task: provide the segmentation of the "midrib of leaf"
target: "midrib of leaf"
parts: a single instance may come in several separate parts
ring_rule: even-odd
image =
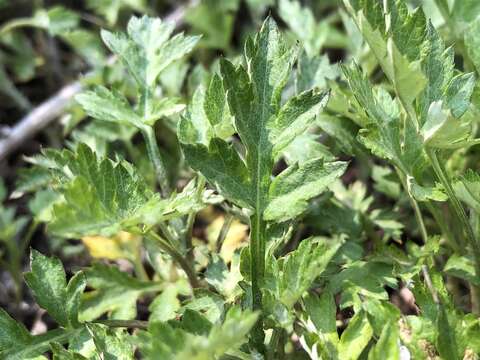
[[[266,98],[268,94],[269,79],[268,58],[268,48],[266,54],[262,54],[263,63],[261,70],[262,78],[263,82],[259,97],[261,102],[259,115],[260,123],[260,129],[258,145],[253,147],[252,152],[255,172],[253,179],[253,183],[255,194],[255,213],[251,219],[252,231],[253,235],[250,240],[251,242],[251,268],[252,276],[253,310],[262,310],[262,295],[261,290],[264,277],[265,267],[265,236],[266,225],[263,219],[263,213],[266,207],[266,196],[270,183],[269,177],[271,171],[264,171],[269,166],[261,166],[270,163],[271,153],[271,147],[268,143],[268,135],[266,131],[266,114],[269,114],[269,107],[271,104]],[[261,321],[253,328],[253,335],[255,343],[262,346],[263,342],[264,334]],[[266,49],[260,48],[259,51],[263,51]],[[264,184],[264,179],[268,180]]]

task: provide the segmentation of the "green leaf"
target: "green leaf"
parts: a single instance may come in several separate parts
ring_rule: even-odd
[[[451,322],[448,315],[447,310],[443,304],[438,304],[438,313],[436,321],[437,330],[436,343],[438,351],[441,357],[445,359],[456,359],[461,357],[459,349],[457,345],[457,341],[455,332],[455,328],[452,327]]]
[[[360,105],[368,115],[368,120],[371,122],[366,124],[366,129],[362,129],[360,133],[360,138],[364,145],[372,151],[375,155],[394,161],[397,166],[407,174],[414,174],[417,167],[421,167],[424,156],[422,145],[422,140],[411,122],[406,122],[404,130],[402,128],[399,109],[397,102],[393,100],[385,89],[379,87],[374,94],[372,85],[362,72],[358,65],[354,63],[350,68],[344,67],[342,68],[356,99]],[[404,143],[402,140],[402,134],[404,137]]]
[[[200,343],[197,346],[205,352],[205,354],[211,353],[213,358],[217,358],[226,353],[239,347],[245,342],[251,329],[258,319],[258,314],[247,310],[242,311],[239,307],[232,307],[226,314],[224,322],[221,325],[213,326],[208,336],[208,342],[206,346]],[[198,352],[194,347],[192,355]],[[210,357],[204,355],[203,357],[198,357],[206,359]]]
[[[193,169],[199,171],[210,182],[217,187],[222,195],[241,206],[249,207],[253,205],[253,201],[250,189],[251,188],[247,167],[234,148],[221,139],[213,138],[208,147],[201,144],[181,144],[187,161]]]
[[[239,262],[239,256],[234,256],[231,264],[231,268],[229,269],[221,257],[214,256],[212,260],[209,264],[205,273],[205,280],[229,301],[233,301],[235,296],[236,290],[238,290],[237,284],[244,278],[240,275]]]
[[[356,360],[360,355],[369,342],[373,334],[373,329],[369,323],[365,312],[362,310],[355,314],[342,334],[338,347],[339,358],[347,360]]]
[[[420,54],[418,50],[424,43],[426,27],[426,20],[422,10],[418,8],[411,13],[408,9],[407,4],[402,0],[389,0],[382,3],[375,0],[344,0],[346,7],[375,56],[385,74],[395,87],[399,96],[406,105],[410,106],[423,89],[426,83],[426,79],[421,70],[420,63]]]
[[[176,286],[170,285],[165,288],[162,293],[155,298],[149,306],[150,313],[149,320],[151,322],[164,322],[174,318],[181,306],[180,302],[177,297],[178,295],[178,290]]]
[[[119,270],[115,267],[97,263],[91,268],[85,271],[88,285],[92,290],[86,292],[82,299],[80,317],[82,321],[90,321],[98,318],[102,315],[106,313],[113,319],[120,319],[127,320],[134,319],[136,315],[136,305],[137,299],[146,293],[158,291],[159,287],[157,284],[148,282],[141,281]]]
[[[216,74],[214,74],[207,89],[203,106],[205,114],[211,125],[216,131],[217,137],[224,138],[233,134],[232,119],[228,106],[225,92],[221,78]],[[224,131],[230,129],[231,133],[224,133],[220,130]]]
[[[172,194],[169,199],[160,199],[159,195],[148,189],[146,184],[135,171],[133,167],[126,162],[114,163],[108,159],[99,160],[94,152],[87,145],[79,144],[76,154],[65,150],[62,154],[56,155],[59,167],[64,164],[62,171],[72,180],[64,179],[65,184],[61,192],[65,200],[55,203],[53,213],[53,220],[49,225],[49,229],[52,233],[65,237],[81,237],[91,235],[113,236],[121,230],[127,230],[135,229],[139,224],[154,225],[159,221],[173,218],[203,207],[198,201],[191,186],[187,186],[181,194]]]
[[[35,250],[31,250],[31,272],[25,274],[25,280],[32,291],[36,301],[42,307],[61,325],[65,327],[75,327],[79,326],[78,319],[78,310],[80,298],[86,285],[85,277],[83,273],[78,273],[71,279],[67,285],[65,273],[62,264],[58,258],[48,258]]]
[[[308,206],[308,200],[321,194],[327,187],[341,176],[345,171],[347,167],[347,162],[340,162],[324,163],[323,159],[313,159],[299,165],[295,164],[286,169],[275,178],[271,184],[269,193],[270,199],[264,215],[266,220],[285,221],[293,218],[304,212]]]
[[[271,143],[274,144],[273,151],[273,156],[279,153],[287,146],[298,136],[304,133],[311,126],[320,110],[327,104],[329,97],[327,92],[318,93],[315,89],[302,93],[297,96],[290,99],[280,110],[274,122],[269,123],[269,135]]]
[[[480,4],[475,0],[466,0],[460,1],[458,0],[453,2],[453,6],[451,6],[451,15],[456,26],[456,28],[454,32],[456,36],[461,37],[462,33],[469,24],[477,19],[480,11]]]
[[[473,171],[474,170],[469,169],[459,180],[454,183],[454,189],[458,197],[469,206],[477,212],[477,214],[480,214],[480,174]]]
[[[456,254],[452,254],[445,265],[443,271],[448,274],[465,280],[480,287],[480,279],[476,276],[473,262],[470,258]]]
[[[131,360],[135,359],[134,353],[135,349],[130,335],[125,330],[113,329],[97,324],[89,324],[87,326],[92,336],[98,352],[102,359],[107,360]]]
[[[398,325],[394,322],[390,321],[385,325],[383,329],[380,337],[374,347],[370,351],[368,356],[368,360],[396,359],[400,359],[399,335],[399,330]]]
[[[313,88],[326,89],[328,81],[336,79],[340,74],[338,64],[331,64],[327,55],[310,57],[305,53],[303,51],[299,58],[295,75],[295,87],[297,94]]]
[[[87,358],[76,352],[70,351],[71,350],[66,350],[63,346],[57,343],[53,343],[50,345],[52,350],[53,356],[53,360],[87,360]]]
[[[336,322],[336,306],[334,296],[327,290],[322,293],[320,297],[312,293],[307,295],[304,299],[305,308],[307,313],[310,317],[318,331],[325,333],[336,333],[337,329]]]
[[[222,139],[226,139],[232,135],[235,131],[233,127],[232,118],[230,114],[226,100],[226,96],[221,79],[216,73],[212,78],[207,89],[202,86],[198,87],[195,92],[185,115],[181,119],[178,125],[178,133],[179,139],[182,143],[191,144],[199,143],[208,146],[212,137],[217,137]]]
[[[143,114],[138,114],[132,107],[124,96],[118,91],[111,91],[102,86],[96,86],[94,90],[85,92],[76,96],[76,100],[84,109],[88,115],[96,119],[108,121],[125,125],[132,125],[141,130],[146,125],[152,126],[159,118],[166,116],[170,116],[183,110],[184,104],[179,104],[175,98],[163,98],[154,102],[148,102],[149,106]]]
[[[448,200],[448,196],[446,195],[445,191],[441,185],[437,184],[433,187],[428,187],[422,186],[416,183],[416,182],[412,177],[408,176],[407,179],[407,183],[411,193],[415,199],[422,202],[431,200],[436,201],[443,202]]]
[[[58,199],[59,201],[59,194],[52,190],[48,189],[47,190],[37,191],[34,196],[30,201],[28,205],[29,209],[35,217],[36,221],[43,222],[48,222],[52,220],[53,212],[53,206]]]
[[[320,93],[315,90],[304,92],[282,106],[282,94],[291,72],[297,53],[296,47],[289,47],[282,37],[276,24],[271,18],[267,18],[254,38],[248,38],[245,47],[244,62],[247,66],[241,64],[236,66],[231,61],[220,59],[220,70],[229,110],[234,119],[234,125],[242,144],[238,146],[239,150],[229,147],[225,141],[215,138],[210,141],[208,147],[200,143],[205,137],[195,135],[205,133],[205,120],[195,130],[194,121],[190,121],[184,133],[193,135],[188,140],[198,142],[182,144],[187,163],[195,170],[202,173],[208,181],[217,187],[222,195],[236,204],[253,210],[250,220],[250,273],[252,281],[252,300],[254,309],[262,308],[262,286],[265,273],[265,256],[269,202],[278,194],[270,191],[275,157],[298,136],[304,134],[320,109],[325,105],[327,98],[326,93]],[[306,201],[320,192],[310,183],[309,194],[303,196],[293,193],[293,198],[296,202],[294,212],[278,218],[285,220],[302,212],[306,206]],[[300,181],[304,178],[310,180],[313,176],[307,175],[303,176],[302,171],[306,165],[302,163],[297,174],[279,176],[278,183],[284,178],[286,182]],[[288,295],[287,303],[295,302],[308,285],[302,283],[302,287],[293,290],[295,294]],[[260,347],[263,342],[264,333],[258,326],[252,338]],[[309,271],[304,280],[307,284],[315,274]],[[279,198],[288,193],[278,192]],[[278,185],[281,190],[289,186]],[[324,186],[328,184],[316,184]]]
[[[367,316],[372,327],[374,331],[374,336],[381,338],[384,332],[385,324],[391,323],[396,325],[400,319],[401,314],[399,309],[394,305],[388,301],[384,301],[371,298],[364,299],[361,305],[363,310],[367,313]],[[395,332],[395,328],[391,331]],[[397,338],[398,336],[398,328],[397,330]]]
[[[2,202],[6,199],[7,195],[7,190],[5,186],[4,180],[2,179],[0,179],[0,202]]]
[[[307,53],[311,56],[318,54],[325,42],[327,38],[329,27],[327,22],[317,22],[314,17],[312,11],[307,7],[302,7],[299,1],[281,0],[279,2],[279,14],[283,21],[285,21],[292,31],[301,42]]]
[[[67,331],[63,329],[54,329],[42,334],[31,337],[31,341],[29,343],[25,343],[18,347],[10,347],[0,351],[0,356],[6,360],[47,360],[47,358],[41,354],[51,350],[50,345],[51,343],[62,342],[66,342],[71,337],[80,330]]]
[[[303,295],[311,287],[313,283],[323,272],[340,247],[342,243],[330,244],[326,242],[321,242],[313,237],[302,241],[297,249],[285,256],[282,260],[280,267],[280,274],[273,274],[278,283],[279,299],[287,308],[291,308]]]
[[[16,321],[8,315],[9,314],[0,307],[0,355],[4,351],[13,348],[25,347],[27,345],[32,341],[32,336],[24,326]]]
[[[20,27],[28,26],[41,28],[47,30],[52,35],[62,35],[62,33],[66,32],[78,26],[80,18],[78,14],[62,6],[55,6],[47,10],[40,9],[30,18],[17,18],[4,24],[0,30],[1,33],[6,33]]]
[[[225,305],[225,301],[223,297],[216,293],[205,290],[200,290],[195,293],[195,297],[186,304],[185,304],[184,308],[199,312],[209,321],[213,323],[218,321],[221,317],[224,311]]]
[[[319,345],[321,350],[321,354],[328,358],[328,356],[332,356],[336,353],[336,349],[339,341],[339,337],[337,332],[336,319],[337,310],[334,297],[328,290],[324,290],[320,296],[320,297],[313,293],[309,293],[303,300],[305,306],[305,310],[315,327],[315,331],[319,338]]]
[[[199,143],[208,146],[213,134],[213,129],[205,112],[204,103],[205,105],[205,89],[201,84],[195,91],[195,92],[185,114],[181,118],[178,124],[177,132],[180,142],[187,144],[192,144]]]
[[[335,158],[333,154],[329,151],[328,147],[322,144],[319,140],[317,135],[308,132],[296,137],[282,152],[282,156],[288,165],[291,165],[297,163],[300,165],[314,158],[320,158],[326,161],[333,161]]]
[[[467,51],[469,57],[473,63],[478,73],[480,73],[480,18],[477,17],[477,19],[471,22],[467,28],[464,34],[464,40]]]
[[[66,42],[71,47],[92,67],[99,66],[103,66],[106,60],[106,52],[101,40],[96,32],[80,28],[75,29],[61,34],[62,40]]]
[[[186,22],[197,32],[203,35],[201,40],[199,46],[204,47],[218,49],[229,49],[231,38],[233,34],[235,15],[239,2],[238,0],[225,0],[221,1],[215,0],[204,0],[196,5],[188,8],[185,17]]]
[[[242,311],[237,307],[233,307],[225,314],[225,320],[221,323],[213,325],[207,334],[200,334],[190,333],[179,327],[174,327],[167,323],[163,323],[155,322],[150,324],[148,333],[144,331],[139,334],[140,345],[140,349],[145,359],[151,360],[161,358],[166,360],[171,359],[179,360],[183,359],[196,360],[219,359],[222,355],[227,354],[237,349],[246,341],[246,337],[255,323],[258,316],[250,311]]]
[[[367,262],[361,261],[354,261],[344,266],[340,273],[332,275],[329,279],[328,287],[333,293],[337,293],[343,289],[342,296],[341,307],[350,306],[359,302],[359,294],[376,299],[383,300],[388,300],[388,295],[385,290],[385,286],[389,286],[393,288],[397,288],[397,279],[392,274],[392,266],[383,262],[371,261]]]
[[[85,92],[76,96],[76,100],[84,109],[88,115],[96,119],[131,125],[139,127],[143,126],[141,117],[137,115],[128,101],[119,91],[111,91],[102,86],[97,86],[94,90]]]
[[[143,357],[148,360],[153,360],[157,358],[168,360],[173,360],[180,357],[176,354],[179,352],[187,345],[187,333],[180,328],[172,327],[169,323],[155,322],[151,322],[148,331],[141,331],[138,336],[139,347]]]
[[[255,39],[249,39],[246,44],[245,57],[250,66],[246,69],[241,65],[236,67],[229,61],[223,59],[219,62],[230,111],[234,117],[235,127],[246,149],[245,164],[233,148],[216,138],[209,140],[212,125],[225,120],[226,105],[220,90],[220,83],[218,78],[214,75],[205,102],[204,110],[206,117],[202,114],[201,110],[193,111],[200,106],[192,106],[191,114],[180,122],[180,134],[186,159],[190,166],[200,172],[228,198],[241,206],[254,208],[261,217],[268,205],[273,159],[297,137],[302,135],[314,121],[317,114],[325,105],[328,99],[327,93],[314,90],[306,91],[291,99],[281,108],[280,97],[295,58],[295,49],[288,49],[272,19],[267,19]],[[298,201],[295,212],[283,217],[284,220],[301,213],[306,206],[306,200],[319,194],[324,188],[320,187],[317,191],[311,189],[319,184],[310,183],[310,194],[300,197],[293,195]],[[292,174],[287,180],[302,179],[303,163],[297,174]],[[266,215],[266,219],[278,219],[272,216]]]
[[[433,102],[442,100],[445,91],[454,73],[454,52],[453,48],[445,49],[445,45],[440,35],[429,21],[427,26],[426,39],[422,49],[423,54],[422,65],[422,69],[428,80],[425,88],[419,100],[420,124],[424,124],[426,120],[429,107]]]
[[[421,134],[426,145],[433,148],[446,149],[455,149],[463,146],[470,136],[472,130],[471,121],[467,120],[458,119],[454,117],[450,110],[445,109],[442,101],[432,103],[428,111],[426,122],[421,129]],[[472,83],[472,90],[473,88],[473,81]]]
[[[198,41],[200,37],[196,36],[185,36],[182,34],[178,34],[170,38],[174,28],[174,24],[160,21],[160,19],[143,16],[142,18],[132,17],[129,22],[127,28],[127,34],[117,33],[112,33],[103,29],[101,35],[104,42],[111,51],[120,57],[127,67],[137,82],[141,87],[148,88],[154,85],[159,75],[168,65],[184,56],[191,51]]]
[[[135,226],[143,220],[137,214],[159,205],[160,201],[159,197],[148,190],[145,183],[135,173],[131,172],[122,163],[114,164],[108,158],[98,162],[96,155],[85,145],[79,145],[76,154],[70,154],[71,162],[69,166],[75,176],[73,180],[67,184],[63,193],[65,200],[54,205],[54,218],[48,229],[58,235],[66,237],[80,237],[90,235],[113,235],[130,226]]]
[[[189,309],[185,309],[181,321],[181,328],[190,333],[197,335],[207,335],[211,330],[213,324],[204,316],[199,312]]]
[[[129,9],[134,10],[139,12],[146,11],[146,7],[145,0],[87,0],[87,5],[88,7],[104,17],[110,25],[115,25],[117,21],[120,12],[124,9]]]
[[[422,68],[428,79],[427,85],[419,100],[421,133],[426,145],[435,148],[452,148],[461,147],[470,136],[471,130],[471,117],[463,116],[467,111],[470,105],[470,101],[475,85],[475,80],[473,74],[456,74],[454,70],[454,52],[452,48],[445,49],[444,42],[432,24],[428,24],[426,40],[423,46]]]

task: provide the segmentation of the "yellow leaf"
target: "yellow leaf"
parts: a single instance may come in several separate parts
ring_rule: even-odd
[[[220,255],[226,263],[230,262],[235,251],[239,248],[246,245],[245,241],[246,241],[248,233],[248,226],[235,219],[232,223],[226,236],[221,248]],[[216,241],[223,225],[225,219],[224,216],[219,216],[214,220],[213,220],[206,230],[209,243],[216,245]]]
[[[102,258],[111,260],[124,259],[128,259],[133,260],[138,251],[141,241],[141,237],[127,232],[121,231],[118,234],[111,238],[99,236],[91,236],[83,237],[82,241],[87,248],[91,256],[95,258]]]

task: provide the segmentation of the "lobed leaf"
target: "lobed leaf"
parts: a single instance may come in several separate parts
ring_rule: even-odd
[[[101,35],[104,42],[111,51],[120,57],[127,67],[137,82],[141,87],[152,87],[155,83],[159,75],[168,65],[184,56],[191,51],[200,38],[199,36],[185,36],[182,34],[178,34],[170,38],[174,28],[174,24],[165,22],[157,18],[153,18],[146,16],[140,18],[136,17],[132,17],[127,26],[127,34],[117,33],[112,33],[103,29]]]
[[[31,250],[31,272],[25,273],[25,280],[32,291],[36,301],[42,307],[54,318],[57,323],[65,327],[79,327],[78,310],[81,296],[86,285],[85,276],[80,272],[71,278],[67,286],[66,276],[62,264],[58,258],[48,258],[35,250]]]
[[[300,165],[296,164],[292,165],[277,176],[271,183],[269,193],[269,202],[264,214],[266,220],[285,221],[294,218],[299,215],[307,209],[308,205],[307,201],[321,194],[329,185],[342,176],[347,167],[347,162],[338,162],[324,163],[323,159],[312,159]]]

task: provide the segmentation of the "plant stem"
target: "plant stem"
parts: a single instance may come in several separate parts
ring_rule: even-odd
[[[148,281],[150,280],[143,265],[140,251],[138,251],[138,253],[133,257],[132,262],[134,267],[135,273],[139,279],[144,281]]]
[[[405,176],[399,168],[395,167],[398,176],[401,182],[404,189],[407,193],[412,207],[413,208],[416,220],[419,227],[421,236],[425,245],[428,240],[428,234],[419,205],[415,198],[413,196],[406,181]]]
[[[467,236],[467,240],[473,251],[477,276],[480,276],[480,247],[477,241],[472,227],[468,219],[466,212],[454,191],[447,173],[443,166],[439,161],[435,151],[433,150],[427,150],[427,153],[430,159],[435,172],[440,181],[444,187],[455,212],[465,230]]]
[[[424,279],[425,283],[432,296],[432,298],[435,303],[436,304],[440,304],[440,300],[437,291],[434,286],[433,284],[426,265],[422,265],[421,270],[422,268],[422,272]]]
[[[180,244],[177,238],[173,235],[169,228],[167,223],[163,222],[159,222],[158,226],[159,226],[162,232],[166,239],[172,246]]]
[[[277,352],[277,349],[280,343],[280,338],[281,340],[283,330],[278,328],[274,328],[271,337],[270,341],[268,345],[268,350],[266,355],[266,359],[269,360],[275,360],[276,358],[275,356]]]
[[[167,241],[154,232],[150,231],[146,233],[147,237],[155,241],[160,247],[163,250],[172,257],[173,260],[177,262],[179,266],[183,269],[187,276],[192,288],[196,288],[200,287],[200,283],[194,270],[189,262]]]
[[[35,219],[33,219],[26,232],[22,240],[20,247],[20,253],[23,255],[25,252],[30,243],[33,236],[39,224],[39,222]]]
[[[135,320],[97,320],[92,322],[92,323],[105,325],[109,327],[120,328],[133,328],[144,329],[148,329],[148,323],[147,321]]]
[[[225,216],[223,224],[221,229],[216,240],[216,248],[218,254],[220,252],[224,241],[229,231],[234,218],[235,217],[231,214],[227,213]]]
[[[427,149],[427,154],[431,161],[434,170],[437,176],[444,187],[455,212],[463,227],[467,236],[466,237],[467,241],[473,252],[474,264],[476,277],[480,277],[480,247],[466,213],[464,208],[460,201],[456,195],[446,171],[442,164],[439,161],[435,150]],[[471,304],[480,304],[480,290],[475,287],[475,285],[471,284],[471,295],[477,297]]]
[[[171,189],[168,177],[168,173],[165,164],[165,162],[159,150],[154,130],[151,126],[145,126],[140,129],[146,143],[147,150],[149,158],[152,163],[161,189],[161,193],[163,198],[167,198],[171,193]]]
[[[264,278],[265,264],[265,241],[264,236],[266,229],[266,224],[259,213],[260,209],[256,208],[256,214],[251,217],[250,232],[250,250],[252,286],[252,303],[254,311],[262,311],[262,294],[261,290]],[[252,331],[252,340],[255,347],[261,351],[264,347],[264,336],[262,313]]]
[[[188,214],[186,226],[184,233],[184,242],[186,249],[186,256],[188,261],[193,264],[194,260],[193,245],[192,240],[193,242],[193,230],[195,219],[197,214],[196,212],[192,212]],[[197,186],[195,195],[198,200],[202,200],[201,199],[206,182],[205,178],[199,174],[197,178]]]

